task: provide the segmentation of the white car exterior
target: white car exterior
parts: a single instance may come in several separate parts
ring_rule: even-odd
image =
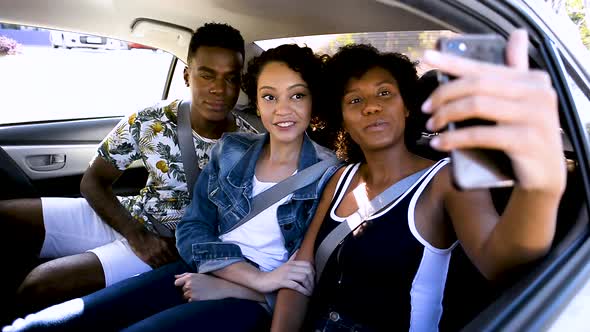
[[[50,37],[51,45],[55,48],[61,47],[70,49],[73,48],[85,48],[102,49],[115,50],[125,48],[127,48],[127,44],[118,40],[104,37],[81,34],[69,32],[57,31],[50,31]]]

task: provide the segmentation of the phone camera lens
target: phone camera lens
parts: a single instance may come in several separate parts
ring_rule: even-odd
[[[467,46],[464,42],[460,42],[458,45],[458,50],[462,52],[465,52],[467,50]]]
[[[466,52],[467,50],[467,45],[465,42],[461,41],[450,41],[447,46],[448,50],[452,52],[452,53],[461,54]]]

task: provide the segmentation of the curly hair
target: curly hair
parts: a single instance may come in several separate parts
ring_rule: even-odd
[[[232,50],[238,52],[242,55],[242,59],[244,59],[245,49],[243,37],[238,30],[227,24],[219,23],[207,23],[198,28],[191,38],[187,58],[188,64],[195,55],[199,47],[203,46],[216,47]]]
[[[275,62],[280,62],[286,64],[289,68],[298,73],[306,83],[310,92],[312,100],[312,109],[309,135],[313,140],[322,145],[331,145],[334,135],[330,135],[327,131],[325,127],[326,120],[324,119],[325,113],[320,111],[323,107],[323,85],[323,63],[320,57],[316,56],[311,48],[307,47],[303,47],[293,44],[284,44],[275,48],[269,49],[263,52],[258,56],[251,59],[248,63],[247,70],[242,79],[242,89],[248,97],[250,109],[254,111],[257,107],[257,89],[258,79],[263,69],[268,63]]]
[[[372,69],[376,67],[382,68],[388,71],[396,81],[404,104],[409,111],[409,115],[406,119],[404,136],[406,145],[411,151],[422,132],[422,122],[418,104],[418,96],[416,92],[418,78],[416,68],[418,62],[413,62],[405,55],[398,53],[381,53],[373,46],[366,44],[354,44],[341,47],[338,52],[327,61],[325,73],[330,80],[330,84],[327,88],[326,106],[329,111],[326,117],[326,125],[337,134],[332,146],[336,150],[338,157],[350,163],[364,162],[365,158],[361,149],[344,130],[341,103],[346,86],[351,78],[359,78]]]

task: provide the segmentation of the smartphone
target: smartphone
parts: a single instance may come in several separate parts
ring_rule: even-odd
[[[450,151],[453,183],[457,189],[462,190],[505,187],[514,186],[515,179],[510,159],[504,152],[498,150],[484,149],[456,149]],[[506,39],[494,34],[467,34],[455,37],[441,37],[437,42],[437,49],[441,52],[448,53],[476,60],[498,64],[505,64]],[[481,125],[495,125],[495,122],[479,119],[471,119],[466,121],[449,123],[446,130],[451,131],[468,126]],[[439,72],[438,76],[439,84],[447,83],[455,77]]]

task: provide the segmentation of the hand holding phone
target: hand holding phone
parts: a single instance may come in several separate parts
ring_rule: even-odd
[[[455,149],[450,151],[453,182],[456,187],[461,190],[501,187],[514,186],[515,179],[510,159],[504,152],[498,150],[484,149]],[[452,54],[480,61],[498,64],[504,64],[506,43],[502,37],[493,34],[485,35],[467,35],[450,38],[440,38],[437,43],[437,48],[440,52]],[[494,122],[480,119],[470,119],[465,121],[448,123],[447,131],[451,131],[470,126],[487,126],[494,125]],[[445,84],[455,78],[439,72],[439,84]]]

